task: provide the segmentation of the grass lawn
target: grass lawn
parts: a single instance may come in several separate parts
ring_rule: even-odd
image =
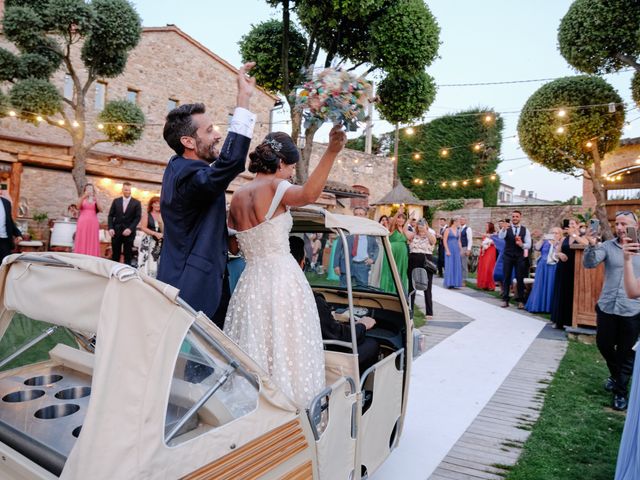
[[[21,314],[16,314],[13,318],[0,342],[0,359],[4,359],[28,341],[34,338],[51,326],[51,324],[33,320]],[[49,359],[48,352],[59,343],[62,343],[77,348],[77,344],[74,338],[66,329],[59,327],[54,333],[24,352],[5,366],[2,370],[8,370],[20,366],[39,362]]]
[[[417,307],[417,304],[414,309],[413,315],[413,319],[414,327],[419,328],[425,325],[426,323],[426,317],[424,313],[421,309]]]
[[[614,476],[616,461],[625,415],[610,409],[611,394],[604,392],[602,385],[604,380],[609,374],[604,362],[595,346],[569,340],[568,349],[552,382],[548,387],[541,415],[524,447],[523,453],[516,465],[512,467],[506,477],[509,480],[611,480]]]

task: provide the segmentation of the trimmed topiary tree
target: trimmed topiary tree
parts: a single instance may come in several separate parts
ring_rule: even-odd
[[[105,124],[100,136],[87,121],[87,95],[98,78],[110,78],[118,76],[124,71],[129,53],[138,43],[141,33],[141,20],[133,6],[127,0],[92,0],[89,4],[83,0],[7,0],[2,24],[4,36],[16,46],[19,54],[0,47],[0,81],[11,85],[7,96],[0,91],[0,115],[7,114],[12,108],[21,120],[36,124],[43,122],[65,130],[72,139],[72,175],[79,195],[86,184],[86,159],[92,148],[103,142],[132,144],[141,137],[145,120],[141,109],[132,103],[120,101],[108,102],[99,117]],[[50,81],[50,76],[63,67],[73,83],[73,95],[65,99]],[[75,50],[78,43],[82,44],[79,63]]]
[[[546,84],[536,91],[527,101],[521,113],[518,124],[518,133],[521,146],[530,157],[550,170],[577,176],[583,175],[592,182],[596,205],[595,212],[601,223],[604,238],[610,238],[612,235],[605,207],[606,196],[602,183],[602,173],[601,166],[604,155],[617,147],[622,131],[625,115],[621,98],[614,88],[601,78],[593,76],[572,76],[558,79]],[[560,110],[566,113],[561,117]]]

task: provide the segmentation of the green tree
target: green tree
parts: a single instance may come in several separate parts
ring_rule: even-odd
[[[575,0],[561,21],[558,32],[559,51],[571,66],[584,73],[599,74],[615,72],[630,66],[636,70],[632,83],[632,93],[634,99],[640,106],[640,4],[637,0]]]
[[[105,142],[132,144],[140,138],[145,119],[142,111],[134,104],[122,101],[108,102],[97,119],[105,124],[102,131],[96,130],[88,122],[87,95],[98,78],[114,78],[124,71],[129,53],[138,43],[141,33],[141,20],[133,6],[127,0],[92,0],[89,4],[83,0],[7,0],[2,26],[6,38],[14,44],[18,54],[0,47],[0,82],[9,85],[8,95],[0,92],[0,115],[6,115],[14,108],[19,119],[36,124],[44,122],[64,130],[71,136],[73,164],[72,175],[79,194],[86,183],[86,160],[89,153],[97,144]],[[68,74],[73,85],[73,94],[66,99],[49,80],[61,67]]]
[[[294,9],[306,34],[306,50],[303,56],[302,69],[307,72],[314,71],[321,48],[326,54],[323,66],[353,64],[352,69],[365,65],[368,73],[378,70],[381,75],[401,72],[406,77],[417,77],[413,81],[418,91],[435,90],[432,79],[424,73],[424,69],[436,58],[439,44],[439,28],[435,19],[422,0],[398,0],[393,2],[377,0],[268,0],[271,5],[281,5],[283,9],[283,38],[281,52],[271,52],[269,61],[265,56],[265,61],[272,65],[280,65],[283,80],[281,93],[288,97],[295,95],[294,82],[285,81],[293,71],[294,52],[291,29],[284,26],[289,22],[290,9]],[[405,112],[418,112],[410,117],[402,116],[400,121],[407,122],[421,116],[433,100],[433,96],[407,94],[406,90],[393,102]],[[301,159],[296,170],[298,182],[306,180],[315,134],[319,126],[313,125],[305,130],[305,140]],[[297,141],[301,128],[302,116],[292,108],[292,137]],[[257,35],[255,26],[241,41],[241,53],[245,44],[253,41]],[[253,59],[250,54],[260,52],[247,50],[242,53],[244,62]]]
[[[518,134],[522,148],[533,160],[543,165],[550,170],[578,176],[582,175],[592,182],[594,195],[596,199],[595,213],[601,223],[604,237],[609,239],[612,235],[605,207],[606,197],[602,182],[602,162],[604,155],[617,147],[622,131],[625,115],[621,97],[605,80],[594,76],[574,76],[558,79],[544,85],[529,98],[521,113],[518,124]],[[565,112],[564,116],[559,115],[560,110]]]
[[[415,133],[411,136],[402,131],[402,140],[398,147],[398,171],[401,180],[421,199],[468,198],[482,198],[486,206],[496,205],[499,182],[498,177],[491,178],[500,162],[499,158],[502,140],[503,119],[487,108],[475,108],[469,110],[441,117],[425,124],[414,127]],[[485,121],[487,114],[492,120]],[[419,179],[425,183],[415,183]],[[458,183],[452,186],[452,180]]]
[[[348,140],[346,144],[346,148],[347,148],[364,152],[365,150],[366,138],[364,134],[356,138]],[[377,155],[382,154],[382,144],[380,139],[376,135],[372,135],[371,139],[372,141],[372,154]]]

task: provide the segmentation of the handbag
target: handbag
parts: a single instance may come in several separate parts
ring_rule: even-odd
[[[428,273],[435,274],[437,271],[437,267],[436,263],[431,260],[427,258],[425,258],[424,267],[426,269]]]

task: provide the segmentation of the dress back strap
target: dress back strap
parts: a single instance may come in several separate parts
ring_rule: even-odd
[[[291,182],[284,180],[279,183],[273,198],[272,202],[268,211],[265,216],[265,220],[268,221],[270,220],[280,204],[285,193],[288,188],[292,186]]]

